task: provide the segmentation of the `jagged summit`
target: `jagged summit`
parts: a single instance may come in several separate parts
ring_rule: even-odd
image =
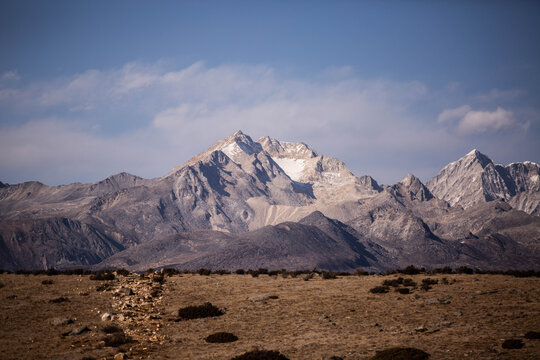
[[[399,183],[394,186],[394,190],[395,189],[400,192],[402,196],[406,196],[412,201],[416,200],[423,201],[427,201],[432,200],[433,196],[429,189],[414,175],[410,173],[402,179]]]
[[[540,240],[540,218],[513,209],[539,215],[540,169],[535,163],[514,163],[508,166],[496,165],[485,155],[475,150],[447,166],[425,186],[416,176],[409,174],[393,186],[380,185],[370,176],[357,177],[338,159],[317,153],[305,143],[280,141],[266,136],[255,141],[242,131],[236,131],[161,178],[145,179],[126,173],[116,174],[96,183],[49,186],[34,182],[11,185],[0,183],[0,249],[0,267],[12,269],[93,264],[136,244],[144,267],[178,264],[202,267],[207,265],[239,267],[265,264],[295,268],[300,262],[290,262],[290,256],[296,254],[305,260],[307,253],[318,262],[305,265],[347,269],[368,266],[378,269],[412,264],[434,266],[469,264],[484,256],[484,265],[508,255],[508,264],[522,266],[539,261],[518,243],[525,238],[528,244]],[[462,248],[460,240],[472,233],[476,236],[477,248]],[[150,258],[157,259],[155,264],[144,263]],[[159,247],[163,256],[153,257]],[[181,245],[170,239],[185,239]]]
[[[503,199],[510,202],[515,208],[532,213],[538,212],[540,201],[538,193],[540,189],[539,172],[539,166],[533,163],[513,163],[507,166],[497,165],[487,156],[475,149],[458,160],[447,165],[432,179],[427,184],[428,189],[436,196],[441,199],[449,202],[452,206],[457,205],[467,208],[476,204],[497,199]]]

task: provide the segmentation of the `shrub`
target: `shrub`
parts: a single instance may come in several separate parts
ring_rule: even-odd
[[[40,283],[43,285],[52,285],[53,283],[53,281],[51,280],[44,280]]]
[[[243,275],[245,274],[245,270],[243,269],[238,269],[234,272],[236,273],[234,274]]]
[[[325,279],[335,279],[337,278],[337,274],[335,272],[331,272],[323,271],[322,274],[322,278]]]
[[[202,276],[207,276],[211,275],[212,271],[208,269],[202,268],[198,270],[197,273]]]
[[[540,339],[540,332],[530,331],[526,333],[524,337],[527,339]]]
[[[360,268],[359,268],[355,270],[354,275],[359,276],[365,276],[369,275],[368,272],[367,272]]]
[[[98,272],[93,275],[90,276],[90,280],[113,280],[115,279],[115,275],[112,272],[108,271],[100,271],[102,272]]]
[[[126,334],[122,331],[123,332],[118,332],[110,334],[103,339],[104,341],[106,346],[115,347],[131,342],[131,338],[125,335]]]
[[[48,302],[52,303],[56,303],[69,302],[69,299],[65,297],[60,297],[53,299]]]
[[[425,271],[426,270],[417,268],[413,265],[410,265],[398,272],[408,275],[415,275]]]
[[[231,271],[222,269],[218,270],[216,270],[215,269],[214,274],[222,275],[226,275],[231,274]]]
[[[434,285],[438,284],[438,280],[437,279],[425,278],[423,279],[422,280],[422,284],[433,285]]]
[[[447,266],[442,268],[437,268],[432,271],[434,275],[435,274],[452,274],[454,273],[453,269]]]
[[[230,360],[289,360],[289,359],[277,351],[257,350],[253,350],[240,355],[233,358]]]
[[[409,288],[398,288],[395,290],[401,294],[409,294],[410,292]]]
[[[112,325],[107,325],[104,327],[102,329],[103,332],[109,334],[116,333],[120,333],[124,331],[119,327],[111,324]]]
[[[174,268],[163,268],[161,271],[161,273],[165,276],[171,277],[171,276],[175,275],[179,275],[181,272],[178,270]]]
[[[202,305],[196,306],[191,306],[185,307],[180,309],[178,313],[179,318],[186,320],[193,319],[211,317],[220,316],[224,313],[218,308],[211,304],[212,303],[207,302]]]
[[[282,272],[279,270],[271,270],[273,271],[269,271],[268,274],[270,276],[276,276],[280,274]]]
[[[459,274],[473,274],[474,272],[474,270],[473,269],[466,266],[461,266],[455,271]]]
[[[426,283],[422,283],[421,287],[420,288],[424,291],[428,291],[433,288],[428,284]]]
[[[387,293],[389,290],[390,289],[386,286],[377,286],[375,287],[370,289],[369,291],[372,293]]]
[[[523,341],[519,339],[508,339],[504,341],[502,345],[502,348],[507,349],[519,349],[523,347],[524,345]]]
[[[129,276],[131,273],[127,270],[123,268],[116,270],[117,275],[125,276]]]
[[[238,337],[231,333],[225,332],[218,332],[208,336],[204,339],[206,342],[213,343],[224,343],[233,342],[238,340]]]
[[[394,347],[396,348],[391,348],[381,351],[377,351],[375,356],[370,359],[372,360],[424,360],[429,358],[430,356],[429,354],[419,349],[413,348],[406,348]]]
[[[407,278],[403,280],[403,285],[409,287],[416,287],[417,285],[416,281],[415,283],[411,278]]]
[[[388,286],[397,287],[402,284],[403,284],[403,278],[400,277],[396,279],[390,279],[384,280],[382,285],[384,286]]]
[[[313,272],[310,273],[305,275],[303,278],[304,281],[308,281],[314,277],[315,273]]]

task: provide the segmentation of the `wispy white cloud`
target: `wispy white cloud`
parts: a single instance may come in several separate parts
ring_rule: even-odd
[[[523,90],[519,89],[501,90],[496,88],[485,93],[479,94],[476,99],[483,102],[504,101],[512,100],[521,96],[527,93]]]
[[[14,117],[4,117],[0,129],[0,181],[15,181],[36,179],[51,183],[60,183],[76,180],[96,180],[116,172],[127,171],[146,177],[160,176],[239,128],[254,137],[268,135],[285,140],[307,142],[322,153],[341,158],[358,174],[370,174],[385,182],[397,181],[409,171],[414,171],[415,164],[403,164],[403,156],[420,160],[435,150],[464,152],[481,145],[464,143],[461,135],[503,130],[519,124],[511,111],[502,109],[491,112],[474,111],[467,105],[442,111],[435,123],[430,116],[420,116],[415,107],[433,97],[423,83],[359,79],[349,67],[331,69],[309,80],[282,76],[274,69],[264,65],[228,65],[209,67],[200,61],[182,69],[171,69],[162,63],[150,64],[130,63],[116,69],[85,71],[71,76],[0,89],[0,110]]]
[[[20,76],[17,71],[7,71],[0,76],[0,82],[11,81],[16,81],[20,80]]]
[[[520,130],[527,130],[531,122],[521,122],[517,120],[514,112],[500,107],[493,111],[485,111],[473,110],[468,104],[461,107],[443,110],[438,117],[438,123],[444,124],[448,125],[462,135],[468,135],[488,133],[519,129]]]
[[[438,117],[438,122],[441,123],[452,121],[463,118],[467,113],[471,111],[471,107],[468,105],[463,105],[463,106],[456,108],[450,109],[446,109],[441,112]]]
[[[460,133],[469,135],[479,133],[494,132],[513,128],[517,127],[524,128],[528,126],[517,122],[512,112],[499,107],[494,111],[468,111],[459,123],[457,129]]]

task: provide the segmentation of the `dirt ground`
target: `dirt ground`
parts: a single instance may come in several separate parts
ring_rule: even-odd
[[[530,331],[540,331],[540,279],[493,275],[429,275],[352,276],[326,280],[318,275],[306,282],[302,277],[290,278],[262,275],[256,278],[246,275],[178,275],[167,277],[162,285],[150,276],[142,279],[138,275],[118,276],[113,281],[92,281],[89,276],[63,275],[58,276],[1,274],[0,295],[0,359],[112,359],[116,354],[116,359],[229,359],[255,348],[278,351],[292,360],[322,359],[326,356],[338,356],[348,360],[372,358],[376,351],[395,346],[419,348],[430,354],[432,359],[540,359],[540,340],[525,339],[524,334]],[[419,286],[426,276],[439,281],[429,290],[413,289],[410,294],[400,294],[391,287],[389,293],[373,294],[368,291],[386,279],[394,279],[400,276],[413,279]],[[207,301],[224,310],[224,316],[180,321],[175,311],[188,305],[200,305]],[[109,324],[116,324],[131,338],[131,342],[116,347],[105,345],[103,327]],[[206,343],[204,337],[219,331],[234,333],[240,340],[230,343]],[[521,339],[525,345],[519,349],[502,349],[502,343],[507,339]],[[73,320],[71,324],[57,325],[51,324],[58,316]],[[84,326],[88,327],[81,334],[67,334],[73,330]],[[41,284],[45,280],[52,280],[53,284]]]

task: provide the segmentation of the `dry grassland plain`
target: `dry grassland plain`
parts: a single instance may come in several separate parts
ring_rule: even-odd
[[[540,331],[540,279],[495,275],[422,275],[352,276],[324,279],[318,274],[306,282],[302,277],[231,275],[176,275],[164,278],[163,282],[154,274],[142,278],[138,275],[118,276],[113,281],[94,281],[89,276],[69,275],[56,276],[1,274],[0,279],[0,359],[230,359],[255,348],[278,351],[291,360],[311,360],[334,356],[349,360],[371,358],[379,351],[393,346],[418,348],[430,354],[432,359],[540,359],[540,339],[526,339],[525,333]],[[210,302],[225,312],[222,316],[185,320],[178,317],[179,308]],[[368,290],[400,276],[411,279],[419,286],[408,294],[400,294],[391,286],[388,293],[374,294]],[[216,332],[231,332],[239,338],[230,343],[207,343],[204,338]],[[112,346],[105,331],[107,325],[114,325],[124,331],[126,337]],[[504,349],[501,344],[508,339],[521,339],[524,347],[517,349]],[[428,278],[439,280],[427,291],[421,290],[422,279]]]

